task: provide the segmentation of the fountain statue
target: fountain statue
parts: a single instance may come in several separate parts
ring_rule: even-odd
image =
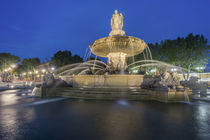
[[[112,36],[120,35],[121,36],[125,35],[125,32],[122,30],[123,26],[123,16],[121,12],[119,15],[117,10],[115,10],[115,12],[112,17],[111,22],[111,27],[112,29],[109,35]]]
[[[125,70],[127,69],[126,58],[127,57],[133,56],[143,52],[143,51],[147,46],[147,44],[142,40],[138,38],[129,36],[124,36],[125,34],[126,33],[122,30],[123,26],[123,15],[120,13],[119,15],[117,10],[115,10],[115,12],[112,17],[111,22],[111,26],[112,30],[109,35],[109,37],[102,38],[98,40],[96,40],[92,45],[91,43],[90,48],[91,52],[98,56],[104,57],[108,57],[108,65],[114,69],[112,70],[120,71]]]

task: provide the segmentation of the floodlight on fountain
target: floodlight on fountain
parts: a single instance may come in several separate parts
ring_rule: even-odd
[[[119,15],[116,9],[115,12],[112,17],[111,22],[111,27],[112,29],[109,35],[111,35],[109,37],[105,37],[97,40],[92,44],[89,47],[92,53],[98,56],[105,57],[109,58],[108,59],[108,65],[110,65],[115,69],[120,66],[119,65],[123,66],[123,67],[125,70],[127,66],[126,61],[126,57],[128,57],[136,55],[142,53],[143,51],[147,46],[147,44],[142,40],[138,38],[130,36],[125,36],[125,32],[122,30],[123,24],[123,17],[121,13]]]

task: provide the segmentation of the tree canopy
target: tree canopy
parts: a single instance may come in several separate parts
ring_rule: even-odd
[[[51,64],[57,67],[60,67],[65,65],[70,64],[81,62],[84,60],[78,55],[74,55],[73,57],[71,51],[66,50],[64,51],[59,51],[55,53],[51,59]]]
[[[33,72],[36,68],[37,66],[41,64],[40,59],[38,58],[25,58],[27,59],[22,59],[24,60],[20,63],[22,64],[19,64],[17,70],[16,68],[16,72],[20,73],[23,72],[27,72],[32,71]]]
[[[37,66],[41,64],[40,61],[40,59],[38,58],[27,58],[29,59],[24,59],[21,64],[22,64],[23,67],[25,71],[34,71],[32,70],[36,69]]]
[[[173,65],[180,66],[187,69],[192,70],[198,70],[197,68],[201,67],[204,68],[208,63],[210,45],[208,45],[208,40],[202,35],[194,35],[191,33],[186,37],[179,37],[176,39],[172,40],[168,40],[162,41],[159,43],[152,44],[148,44],[152,53],[152,55],[153,59],[163,61],[169,63]],[[142,59],[142,54],[135,56],[135,61]]]
[[[6,68],[10,67],[11,65],[16,64],[20,62],[20,58],[17,56],[13,55],[9,53],[0,53],[0,69],[1,71],[5,69]]]

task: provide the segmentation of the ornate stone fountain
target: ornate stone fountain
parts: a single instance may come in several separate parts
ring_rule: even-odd
[[[120,73],[127,69],[126,58],[132,56],[142,53],[145,48],[147,48],[147,44],[142,40],[138,38],[129,36],[125,36],[125,32],[122,30],[123,26],[123,18],[122,13],[118,14],[116,9],[111,20],[111,27],[112,29],[108,37],[102,38],[97,40],[92,44],[90,45],[90,49],[95,55],[108,58],[108,64],[97,60],[88,61],[83,63],[73,64],[65,66],[57,70],[57,76],[62,79],[61,83],[65,83],[71,86],[71,88],[63,88],[57,92],[54,92],[55,88],[49,90],[43,89],[41,95],[45,95],[66,96],[75,98],[108,99],[117,99],[122,98],[134,100],[156,100],[166,102],[183,101],[187,101],[192,99],[192,91],[188,88],[180,85],[180,81],[178,78],[177,73],[166,72],[163,76],[159,75],[159,78],[151,77],[147,77],[142,74],[136,74]],[[166,67],[167,66],[173,66],[156,60],[145,60],[144,63],[149,66],[158,65]],[[105,73],[105,69],[108,69],[108,71],[116,71],[119,73],[114,73],[110,74]],[[92,70],[96,70],[104,72],[102,74],[92,73]],[[84,73],[86,71],[90,71],[92,74]],[[96,66],[96,62],[101,64]],[[78,70],[83,72],[76,73]],[[49,91],[54,91],[50,94]],[[42,88],[45,84],[43,83]],[[45,79],[50,79],[46,77]],[[151,65],[148,63],[151,62]]]
[[[115,12],[112,17],[111,22],[111,27],[112,29],[109,35],[109,37],[102,38],[97,40],[92,44],[90,45],[90,49],[95,55],[108,58],[108,65],[111,69],[116,70],[125,70],[127,67],[126,61],[126,57],[128,57],[136,55],[143,52],[147,45],[144,41],[138,38],[129,36],[125,36],[125,32],[122,30],[123,26],[123,15],[120,13],[119,15],[117,10],[115,10]]]

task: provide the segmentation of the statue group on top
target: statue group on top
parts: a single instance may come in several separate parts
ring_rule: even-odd
[[[123,16],[121,12],[120,15],[116,9],[115,12],[112,16],[111,23],[111,29],[112,29],[109,35],[112,36],[121,36],[125,35],[125,32],[122,30],[123,26]]]

